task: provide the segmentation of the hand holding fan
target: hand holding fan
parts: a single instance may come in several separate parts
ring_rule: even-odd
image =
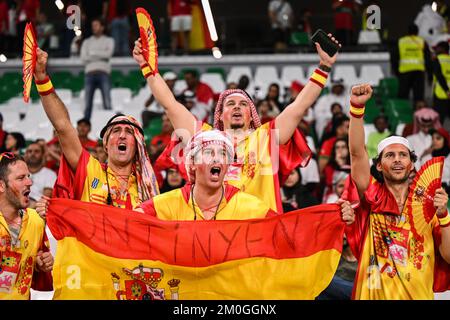
[[[436,212],[433,201],[436,190],[441,187],[442,172],[444,164],[444,157],[435,157],[424,163],[417,173],[410,187],[411,190],[408,197],[407,207],[408,209],[408,214],[411,226],[411,230],[415,236],[422,240],[425,229],[431,221]]]
[[[146,10],[142,8],[136,8],[136,15],[138,23],[140,35],[142,46],[142,53],[149,66],[151,70],[152,75],[158,73],[158,66],[157,62],[158,58],[157,46],[156,35],[152,20],[150,16]]]
[[[31,23],[27,23],[25,29],[24,33],[23,46],[23,60],[22,58],[23,65],[22,69],[23,75],[23,97],[25,102],[29,102],[31,88],[34,71],[35,70],[37,53],[36,54],[37,46],[37,42],[35,34],[33,27]]]

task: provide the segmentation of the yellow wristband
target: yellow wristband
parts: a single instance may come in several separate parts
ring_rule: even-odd
[[[322,89],[325,85],[328,77],[328,74],[325,72],[319,69],[316,69],[312,75],[311,74],[310,81],[320,86]]]
[[[142,73],[145,78],[148,78],[151,74],[152,73],[150,68],[148,64],[143,64],[141,67],[141,69]]]
[[[54,88],[51,81],[48,76],[43,80],[39,81],[37,80],[35,81],[38,93],[42,96],[44,96],[54,92]]]

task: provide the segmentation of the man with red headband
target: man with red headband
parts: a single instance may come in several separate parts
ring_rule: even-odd
[[[229,165],[234,159],[234,149],[230,140],[223,131],[210,130],[199,132],[190,139],[185,150],[185,163],[189,178],[189,182],[183,187],[155,197],[151,200],[145,202],[140,206],[146,214],[156,215],[159,219],[166,220],[236,220],[258,218],[277,214],[268,208],[270,207],[256,197],[241,191],[237,188],[223,181]]]
[[[300,165],[304,166],[308,163],[311,153],[303,137],[297,130],[297,126],[306,111],[320,95],[332,66],[335,62],[337,54],[331,57],[321,49],[319,44],[315,44],[320,58],[320,64],[298,97],[273,120],[265,124],[261,125],[254,103],[245,91],[238,89],[230,89],[223,92],[220,96],[215,109],[214,120],[214,128],[227,131],[231,135],[235,153],[234,162],[229,166],[225,179],[231,184],[250,194],[257,196],[277,212],[282,212],[279,175],[283,181],[294,168]],[[137,40],[133,52],[133,56],[140,65],[149,86],[156,99],[164,108],[178,135],[185,141],[199,130],[208,130],[212,128],[208,125],[199,126],[193,115],[183,105],[179,104],[159,74],[152,71],[143,56],[140,40]],[[165,165],[176,160],[181,173],[185,173],[184,166],[176,151],[169,148],[162,155],[162,161]],[[337,41],[329,35],[332,40]]]
[[[351,158],[351,180],[347,190],[348,194],[346,198],[351,201],[360,200],[360,205],[356,212],[355,223],[348,227],[347,234],[348,242],[359,262],[353,293],[353,299],[381,299],[385,300],[414,299],[434,299],[433,291],[444,291],[450,289],[450,217],[447,210],[448,196],[441,186],[434,193],[427,196],[422,206],[414,206],[412,200],[422,196],[414,186],[410,187],[409,176],[414,167],[415,155],[407,139],[397,136],[393,136],[383,139],[377,146],[376,170],[382,175],[376,180],[371,176],[369,162],[364,140],[364,105],[371,98],[372,88],[366,84],[352,87],[351,97],[349,143]]]
[[[63,153],[60,169],[54,191],[54,195],[79,200],[111,205],[122,208],[132,209],[143,201],[148,200],[159,193],[155,175],[152,168],[146,149],[141,126],[133,117],[120,114],[112,117],[101,132],[104,148],[107,154],[107,164],[102,164],[88,153],[82,146],[78,138],[77,132],[70,122],[67,109],[56,93],[46,72],[47,53],[37,48],[37,60],[35,72],[35,79],[38,91],[41,97],[41,101],[46,113],[57,132]]]

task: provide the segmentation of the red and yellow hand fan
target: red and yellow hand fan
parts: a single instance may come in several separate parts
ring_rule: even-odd
[[[151,70],[151,75],[158,73],[158,57],[157,46],[156,35],[152,20],[150,16],[146,10],[142,8],[136,8],[136,15],[138,23],[140,35],[142,46],[143,55],[147,62]]]
[[[433,200],[437,189],[441,187],[442,174],[444,163],[444,157],[434,157],[422,165],[422,166],[415,176],[411,185],[407,204],[408,214],[412,232],[419,240],[423,240],[423,235],[427,227],[436,213],[436,209],[433,204]]]
[[[32,81],[36,64],[37,54],[37,42],[35,34],[34,29],[31,23],[27,23],[25,29],[24,33],[23,46],[23,60],[22,58],[23,66],[22,70],[23,74],[23,98],[25,102],[29,102],[30,93],[31,89]]]

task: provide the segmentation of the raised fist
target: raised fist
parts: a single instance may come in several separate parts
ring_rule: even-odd
[[[47,76],[46,69],[48,57],[48,53],[44,51],[39,48],[37,48],[37,52],[36,65],[34,73],[36,79],[38,80],[42,80]]]
[[[362,105],[365,105],[367,101],[371,98],[373,91],[370,85],[368,84],[360,84],[362,85],[357,85],[352,87],[351,92],[351,98],[350,100],[354,103]]]

